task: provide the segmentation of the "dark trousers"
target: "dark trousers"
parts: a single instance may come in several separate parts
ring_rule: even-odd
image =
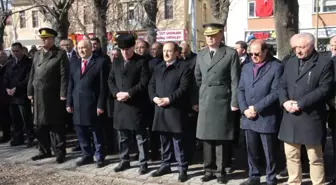
[[[196,148],[196,137],[197,119],[197,114],[192,114],[194,115],[189,116],[188,124],[186,124],[186,127],[183,134],[184,136],[183,140],[185,144],[185,157],[189,164],[192,163],[192,162]]]
[[[1,103],[3,102],[0,102],[0,127],[1,127],[3,134],[3,139],[5,139],[6,140],[10,138],[11,132],[11,128],[10,130],[11,124],[11,120],[9,112],[9,106],[7,105],[2,105]]]
[[[266,175],[267,173],[266,179],[268,183],[276,183],[276,154],[277,142],[276,144],[277,135],[275,134],[265,134],[259,133],[251,130],[247,130],[246,129],[245,134],[247,149],[248,158],[249,174],[249,178],[254,179],[260,179],[261,175],[260,170],[261,172],[261,166],[263,166],[259,163],[264,160],[260,159],[265,156],[266,166]],[[263,156],[260,152],[260,149],[262,147],[264,152]]]
[[[96,161],[104,160],[105,158],[104,143],[103,139],[102,128],[100,124],[94,124],[96,125],[85,126],[79,125],[75,125],[76,134],[78,138],[82,152],[84,158],[92,158],[94,154],[91,143],[91,138],[93,138],[94,145],[95,147],[95,153]]]
[[[109,117],[106,115],[101,119],[103,119],[102,124],[103,129],[102,130],[104,138],[104,142],[106,154],[111,154],[115,151],[117,151],[117,149],[115,149],[115,146],[117,146],[117,141],[114,128],[113,127],[113,117]]]
[[[66,146],[65,129],[65,125],[63,124],[57,124],[53,125],[38,125],[36,129],[36,136],[38,143],[38,148],[41,154],[51,154],[51,149],[49,148],[52,148],[56,157],[62,157],[66,155]]]
[[[26,139],[33,140],[34,136],[34,128],[32,120],[32,115],[31,108],[30,104],[11,104],[10,107],[10,112],[12,123],[12,138],[15,140],[24,140],[24,133],[26,133],[27,137],[28,138]]]
[[[162,153],[161,151],[162,157],[162,166],[169,167],[170,167],[170,164],[173,159],[173,155],[175,152],[175,158],[179,164],[179,168],[178,168],[180,172],[186,172],[188,169],[188,162],[186,158],[185,153],[184,147],[182,139],[182,134],[172,133],[163,132],[161,133],[160,134],[161,145]]]
[[[231,145],[232,141],[224,140],[204,140],[203,143],[203,151],[204,165],[204,169],[207,175],[211,175],[215,172],[217,176],[222,176],[226,175],[225,169],[227,162],[228,164],[227,160],[229,160],[229,152],[227,151],[231,150]]]
[[[332,133],[332,141],[333,145],[332,145],[333,147],[333,151],[334,163],[334,167],[333,171],[334,169],[333,174],[335,179],[336,177],[336,130],[334,126],[331,130],[333,131],[331,131]]]
[[[140,165],[147,165],[148,157],[148,143],[146,131],[147,130],[143,129],[135,131],[123,129],[118,131],[119,139],[119,153],[121,161],[121,162],[125,162],[130,163],[130,149],[132,141],[133,133],[136,137],[139,154],[139,161]]]

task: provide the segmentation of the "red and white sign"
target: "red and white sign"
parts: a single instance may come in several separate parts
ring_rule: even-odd
[[[186,34],[185,30],[163,30],[161,31],[157,31],[157,39],[155,39],[159,42],[176,41],[181,41],[185,40],[186,36]]]

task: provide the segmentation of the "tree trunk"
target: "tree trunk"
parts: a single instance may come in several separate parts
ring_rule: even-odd
[[[147,15],[146,21],[144,27],[147,31],[148,39],[149,44],[154,44],[152,43],[156,42],[156,28],[157,30],[156,23],[156,18],[158,9],[157,8],[157,0],[148,0],[144,2],[144,8]]]
[[[211,0],[210,3],[210,8],[211,6],[213,16],[224,24],[225,27],[227,22],[229,10],[230,4],[230,0]]]
[[[99,38],[101,42],[101,46],[102,50],[106,52],[107,50],[107,34],[106,24],[108,4],[108,0],[94,0],[94,4],[97,18],[93,20],[96,24],[97,37]]]
[[[56,39],[56,45],[59,45],[60,41],[68,38],[68,31],[70,24],[69,20],[68,19],[68,15],[67,13],[62,17],[61,17],[58,19],[53,18],[52,21],[52,27],[56,32],[57,30],[58,35]]]
[[[290,42],[290,38],[295,34],[299,32],[298,23],[299,25],[299,9],[298,0],[275,0],[274,3],[274,18],[276,35],[277,49],[278,58],[281,60],[287,55],[290,54],[291,49]]]
[[[4,49],[4,38],[6,23],[7,16],[1,16],[0,19],[0,50]]]

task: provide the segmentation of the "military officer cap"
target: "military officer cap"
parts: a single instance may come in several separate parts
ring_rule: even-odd
[[[54,30],[50,28],[40,28],[39,31],[40,34],[38,35],[42,38],[55,37],[57,37],[58,33]]]
[[[117,44],[120,49],[124,49],[133,47],[135,45],[137,37],[135,34],[118,34],[120,35],[116,35],[116,38]]]
[[[223,24],[215,23],[208,23],[210,24],[205,24],[204,23],[203,28],[205,28],[204,35],[207,36],[214,35],[220,32],[224,27],[224,25]]]

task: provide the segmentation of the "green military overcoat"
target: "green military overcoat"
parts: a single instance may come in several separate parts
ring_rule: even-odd
[[[197,127],[197,138],[204,140],[234,140],[234,132],[238,127],[233,124],[240,124],[234,122],[234,116],[231,111],[231,106],[238,108],[237,91],[241,69],[238,55],[235,50],[222,44],[216,51],[212,59],[210,57],[210,51],[208,47],[200,51],[197,57],[195,73],[196,82],[199,88],[199,111]]]
[[[47,52],[42,49],[35,53],[32,67],[28,84],[28,96],[33,96],[34,112],[34,123],[37,125],[65,124],[64,119],[65,109],[65,102],[60,100],[60,97],[66,97],[67,93],[68,80],[69,70],[69,61],[65,51],[64,51],[54,46]]]

